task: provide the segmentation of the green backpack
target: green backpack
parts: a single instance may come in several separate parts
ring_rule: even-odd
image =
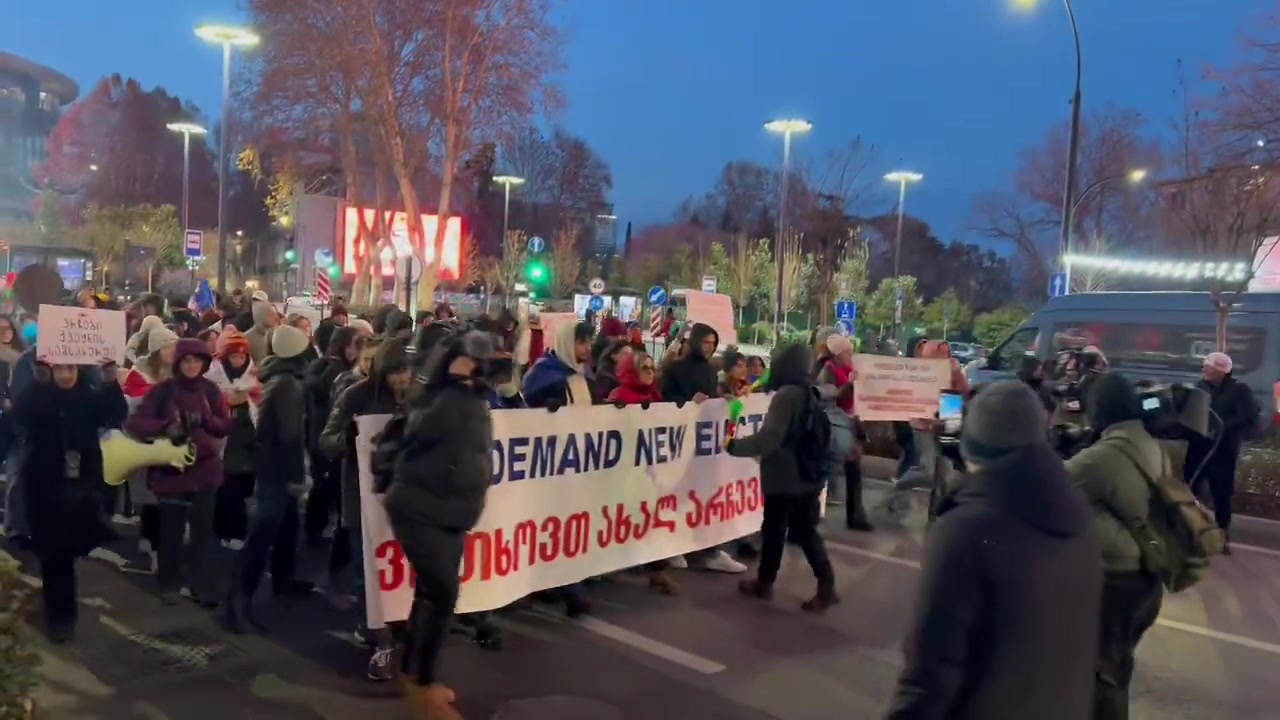
[[[1126,442],[1132,451],[1117,447],[1134,465],[1146,480],[1151,492],[1146,523],[1123,520],[1140,548],[1144,570],[1160,578],[1168,592],[1177,593],[1191,587],[1200,581],[1208,569],[1211,557],[1222,553],[1225,546],[1225,535],[1217,526],[1213,516],[1197,499],[1189,486],[1172,472],[1172,463],[1162,449],[1162,468],[1157,478],[1150,475],[1139,461],[1136,447]]]

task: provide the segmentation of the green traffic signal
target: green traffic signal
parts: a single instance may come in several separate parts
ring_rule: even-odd
[[[287,263],[291,264],[295,264],[297,260],[297,251],[293,248],[288,248],[284,254],[284,258]]]
[[[335,280],[339,280],[342,274],[341,269],[337,264],[334,264],[329,266],[327,273],[331,279]]]
[[[542,281],[546,276],[547,272],[545,266],[538,262],[532,262],[527,267],[527,275],[530,280],[535,281]]]

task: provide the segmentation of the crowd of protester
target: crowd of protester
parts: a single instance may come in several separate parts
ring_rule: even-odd
[[[337,304],[315,327],[305,315],[283,315],[262,293],[236,293],[201,315],[148,295],[126,307],[130,325],[125,364],[93,367],[43,364],[25,324],[0,315],[1,432],[10,480],[6,533],[39,559],[48,634],[57,643],[72,640],[76,622],[75,559],[118,537],[106,515],[134,517],[160,604],[191,602],[209,610],[233,633],[269,631],[256,607],[264,574],[275,597],[323,597],[350,617],[355,633],[367,646],[370,681],[400,679],[419,717],[453,718],[453,694],[439,679],[440,650],[449,631],[463,626],[481,647],[500,650],[503,638],[489,613],[454,617],[463,539],[480,517],[490,479],[491,409],[688,402],[772,392],[768,413],[757,433],[725,442],[729,455],[758,458],[765,509],[757,536],[637,568],[657,594],[679,595],[678,571],[690,566],[731,575],[757,571],[737,587],[746,598],[771,599],[786,543],[800,547],[817,585],[801,609],[820,614],[841,601],[819,526],[824,509],[843,506],[845,526],[858,532],[902,521],[912,487],[943,485],[924,560],[924,578],[889,718],[1126,718],[1136,645],[1157,617],[1163,593],[1127,526],[1150,511],[1149,475],[1158,473],[1165,451],[1143,428],[1137,391],[1123,376],[1108,373],[1091,384],[1088,412],[1101,441],[1064,464],[1049,443],[1049,415],[1039,367],[1024,367],[1022,379],[970,390],[953,359],[950,389],[968,395],[959,480],[939,455],[935,420],[912,421],[898,430],[903,456],[896,484],[871,513],[864,509],[852,342],[836,332],[815,332],[811,343],[777,347],[769,362],[724,348],[708,324],[666,325],[663,356],[650,356],[637,326],[614,318],[558,325],[551,337],[510,311],[461,322],[445,304],[413,318],[391,305],[356,317]],[[404,633],[364,628],[363,554],[354,418],[370,413],[394,417],[372,460],[393,530],[418,578],[410,621]],[[148,467],[119,488],[104,490],[100,433],[118,427],[137,440],[182,438],[196,449],[188,468]],[[592,612],[590,581],[536,594],[574,618]],[[1217,352],[1206,363],[1206,384],[1233,419],[1230,359]],[[831,441],[822,458],[808,458],[805,429],[816,410],[830,421]],[[299,576],[300,548],[327,546],[328,558],[319,584]],[[950,360],[948,345],[921,339],[908,345],[908,355]],[[213,555],[219,545],[236,555],[228,577],[218,577]],[[103,297],[78,296],[84,307],[103,307]],[[391,658],[402,647],[399,673]]]

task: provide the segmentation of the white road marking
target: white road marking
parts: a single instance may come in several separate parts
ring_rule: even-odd
[[[701,674],[712,675],[725,671],[728,667],[715,661],[699,656],[601,620],[594,618],[587,617],[576,620],[574,624],[588,631],[643,652]]]
[[[1280,550],[1258,546],[1231,542],[1230,546],[1233,551],[1239,550],[1276,557],[1280,557]]]
[[[195,645],[191,646],[174,643],[167,643],[135,631],[116,620],[102,614],[99,622],[126,638],[143,647],[164,653],[180,661],[188,663],[197,667],[205,668],[209,667],[209,658],[217,654],[222,648],[218,646]]]
[[[1181,631],[1220,641],[1269,653],[1280,655],[1280,644],[1266,642],[1243,636],[1214,630],[1200,626],[1160,618],[1155,622],[1158,626]],[[851,544],[827,541],[827,546],[846,552],[876,560],[900,565],[918,570],[922,567],[920,562],[875,552]]]

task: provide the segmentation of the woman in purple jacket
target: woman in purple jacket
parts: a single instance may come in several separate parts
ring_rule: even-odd
[[[184,470],[161,465],[148,470],[148,488],[158,497],[160,543],[158,559],[158,589],[162,603],[172,605],[178,603],[183,582],[182,562],[185,551],[189,564],[188,586],[192,599],[200,606],[211,609],[218,605],[215,577],[206,562],[213,548],[213,520],[216,491],[223,478],[222,443],[231,427],[229,407],[217,385],[204,377],[212,361],[207,345],[197,339],[183,339],[176,344],[172,377],[149,388],[136,412],[126,422],[125,431],[139,441],[166,438],[192,442],[196,451],[196,461]],[[188,548],[182,545],[190,525]]]

